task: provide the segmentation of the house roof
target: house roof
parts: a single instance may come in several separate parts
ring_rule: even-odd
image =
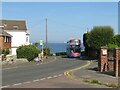
[[[5,30],[16,30],[14,29],[19,30],[27,30],[26,25],[26,21],[24,20],[0,20],[0,27],[1,25],[0,29],[1,28]]]
[[[0,36],[6,36],[11,37],[13,36],[9,34],[5,31],[1,29],[0,30]]]

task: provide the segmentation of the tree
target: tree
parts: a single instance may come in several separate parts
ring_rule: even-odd
[[[106,46],[111,42],[114,35],[113,29],[109,26],[98,26],[94,27],[91,31],[91,35],[89,37],[88,42],[88,46],[96,50],[99,50],[101,46]]]

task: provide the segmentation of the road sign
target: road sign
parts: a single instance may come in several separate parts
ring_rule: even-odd
[[[40,40],[40,45],[43,45],[43,40]]]

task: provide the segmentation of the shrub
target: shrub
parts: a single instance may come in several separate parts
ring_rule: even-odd
[[[5,57],[7,55],[11,52],[7,49],[3,49],[2,51],[2,55],[3,53]]]
[[[50,48],[47,48],[47,54],[49,57],[50,53]],[[46,48],[43,48],[43,52],[46,57]],[[41,51],[42,51],[42,50],[41,49]]]
[[[65,55],[67,55],[66,52],[56,52],[56,56]]]
[[[107,46],[109,51],[112,51],[119,46],[115,45],[117,44],[111,44],[110,42]]]
[[[98,58],[99,56],[99,51],[100,47],[105,46],[106,46],[114,40],[113,38],[114,34],[113,29],[109,26],[97,26],[93,28],[90,32],[84,33],[83,37],[83,41],[85,48],[85,54],[90,57],[93,57]]]
[[[36,57],[37,57],[40,52],[35,46],[31,45],[26,45],[24,46],[20,46],[17,50],[17,58],[27,58],[28,61],[30,61],[34,59]]]
[[[83,36],[83,43],[85,47],[85,55],[88,55],[90,48],[88,45],[90,45],[88,43],[89,37],[90,39],[91,32],[86,32],[88,33],[84,33]]]
[[[112,40],[112,38],[114,34],[113,29],[109,26],[96,26],[98,27],[94,27],[91,31],[91,34],[88,40],[88,46],[95,49],[95,50],[99,50],[101,46],[105,46],[109,44]]]
[[[37,41],[34,45],[37,49],[39,45],[39,44]]]
[[[111,43],[114,44],[115,44],[120,47],[120,35],[118,34],[119,35],[115,35],[113,38]]]

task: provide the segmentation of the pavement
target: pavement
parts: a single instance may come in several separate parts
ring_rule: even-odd
[[[96,84],[103,85],[111,87],[115,87],[118,86],[118,78],[116,78],[116,77],[109,74],[104,74],[99,72],[98,69],[98,64],[97,60],[86,60],[88,61],[87,64],[81,67],[79,67],[75,69],[70,70],[65,72],[64,74],[70,78],[76,80],[82,81],[88,83]]]
[[[15,68],[17,66],[18,67],[22,65],[24,66],[25,65],[31,65],[36,63],[41,64],[46,64],[50,62],[52,62],[56,60],[56,57],[52,56],[50,57],[48,58],[50,59],[46,59],[44,58],[42,62],[37,62],[33,60],[34,61],[29,61],[31,62],[24,60],[26,61],[21,60],[14,62],[1,62],[0,65],[2,68],[2,69],[11,68]]]

